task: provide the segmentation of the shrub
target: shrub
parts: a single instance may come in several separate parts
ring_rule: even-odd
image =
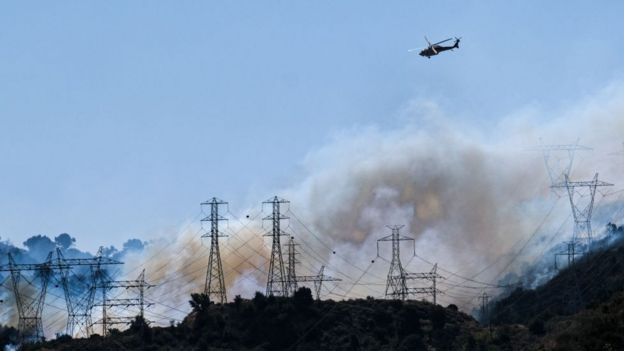
[[[267,303],[267,299],[265,295],[258,291],[255,294],[253,299],[252,300],[253,304],[255,305],[257,309],[262,310],[266,307]]]
[[[311,290],[306,287],[302,287],[295,291],[293,298],[294,304],[297,307],[306,307],[312,305],[314,301]]]
[[[208,295],[204,293],[194,293],[192,294],[191,295],[191,299],[189,302],[194,311],[199,312],[203,312],[208,311],[209,307],[211,303],[210,299]]]
[[[241,309],[240,308],[242,304],[243,300],[241,296],[240,295],[236,295],[234,299],[234,304],[236,308],[237,311]]]

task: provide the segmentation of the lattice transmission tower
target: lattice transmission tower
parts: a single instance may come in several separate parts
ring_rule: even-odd
[[[342,279],[332,277],[324,274],[325,267],[326,266],[322,265],[319,271],[314,280],[311,280],[314,282],[315,294],[317,300],[320,300],[322,286],[323,282],[332,281],[342,281]]]
[[[548,145],[543,144],[540,138],[540,146],[536,149],[542,151],[545,165],[551,182],[551,186],[558,184],[564,181],[566,176],[570,176],[576,151],[584,151],[593,150],[590,148],[585,146],[579,145],[580,139],[577,139],[576,144],[570,144]],[[554,192],[558,189],[553,188]]]
[[[479,297],[479,298],[481,302],[480,312],[481,322],[484,324],[490,324],[489,302],[489,295],[485,292],[483,292]]]
[[[391,234],[382,238],[377,240],[377,255],[379,258],[379,242],[383,242],[388,241],[392,242],[392,258],[390,262],[390,268],[387,277],[385,296],[395,299],[406,300],[411,295],[428,295],[432,296],[433,303],[437,304],[437,294],[441,293],[437,286],[437,280],[444,278],[437,273],[437,262],[430,272],[416,273],[410,273],[406,272],[401,263],[400,252],[400,241],[411,241],[415,256],[415,243],[414,239],[401,235],[399,230],[404,226],[400,225],[395,225],[387,227],[391,229]],[[407,280],[424,280],[432,282],[430,287],[408,287]]]
[[[291,236],[287,244],[287,256],[286,277],[286,289],[288,295],[293,295],[296,291],[298,287],[296,271],[296,266],[299,262],[296,256],[298,255],[296,248],[297,245],[294,240],[294,237]]]
[[[286,279],[287,290],[290,295],[294,295],[298,288],[298,283],[303,282],[312,282],[314,285],[315,295],[317,300],[320,300],[320,294],[323,282],[334,281],[342,281],[340,279],[325,275],[324,272],[325,266],[323,265],[317,275],[297,275],[296,265],[301,262],[296,258],[298,254],[296,247],[299,245],[294,242],[294,237],[291,236],[289,241],[287,244],[287,255],[288,259]]]
[[[438,265],[435,263],[430,272],[414,273],[408,273],[406,278],[411,280],[415,279],[428,281],[432,284],[427,287],[422,287],[410,288],[409,291],[414,294],[427,295],[431,296],[433,304],[437,304],[437,295],[442,293],[437,287],[437,281],[445,278],[440,275],[437,272]]]
[[[591,220],[593,211],[595,196],[598,187],[612,186],[613,184],[598,180],[598,174],[597,172],[591,181],[570,181],[566,174],[563,182],[553,185],[552,188],[566,189],[571,207],[574,220],[574,226],[572,240],[567,243],[567,252],[556,254],[560,255],[564,254],[568,256],[568,263],[574,262],[574,257],[582,252],[583,247],[589,248],[592,242],[592,234]],[[581,202],[580,198],[587,198]]]
[[[400,241],[411,241],[414,246],[414,252],[415,250],[415,243],[414,239],[401,235],[400,230],[404,225],[395,225],[387,227],[391,229],[391,234],[382,238],[377,240],[377,255],[379,258],[379,243],[389,241],[392,243],[392,258],[390,264],[390,268],[387,277],[385,296],[397,299],[403,300],[407,299],[409,293],[406,280],[407,280],[407,275],[401,263],[400,254]]]
[[[12,288],[18,311],[18,329],[20,341],[24,343],[44,341],[44,333],[42,319],[42,315],[48,284],[53,275],[52,258],[52,252],[50,252],[44,262],[40,264],[17,264],[14,259],[11,253],[8,254],[8,265],[0,266],[0,272],[9,272],[11,277],[12,284]],[[39,289],[33,293],[23,288],[22,280],[24,280],[31,286]],[[27,279],[22,272],[32,272],[32,279]],[[36,281],[40,281],[38,287],[34,285]]]
[[[65,258],[60,249],[56,249],[57,254],[55,268],[59,271],[60,281],[64,294],[68,316],[66,330],[66,334],[71,336],[82,335],[88,337],[93,333],[92,324],[92,311],[97,287],[96,274],[96,269],[109,265],[119,265],[124,263],[103,256],[101,247],[95,257],[91,258]],[[89,276],[72,274],[72,268],[81,266],[89,269]]]
[[[128,325],[139,315],[146,323],[150,323],[144,318],[144,309],[153,305],[145,300],[145,290],[155,286],[145,281],[145,269],[143,269],[140,275],[134,280],[120,280],[102,279],[97,287],[102,289],[102,302],[94,305],[102,307],[102,319],[93,324],[102,324],[102,331],[103,335],[108,335],[110,326],[123,324]],[[115,288],[136,289],[137,296],[129,298],[107,298],[107,292]],[[137,315],[113,316],[110,315],[111,310],[116,307],[122,307],[126,309],[129,307],[139,307],[139,312]]]
[[[210,232],[202,235],[202,238],[209,237],[211,242],[210,249],[210,253],[205,283],[204,293],[208,295],[211,301],[222,304],[227,302],[227,297],[222,263],[219,246],[219,237],[226,237],[219,230],[219,222],[227,219],[219,214],[219,206],[229,204],[214,197],[211,200],[201,203],[201,207],[210,206],[210,214],[202,219],[202,224],[205,222],[210,222]]]
[[[282,249],[279,237],[289,235],[280,228],[281,220],[288,219],[288,218],[280,213],[280,205],[289,203],[289,201],[275,197],[262,203],[272,205],[272,214],[262,219],[272,221],[272,229],[264,235],[272,237],[272,245],[267,282],[266,293],[267,296],[273,295],[276,296],[288,296],[287,279],[282,253]]]

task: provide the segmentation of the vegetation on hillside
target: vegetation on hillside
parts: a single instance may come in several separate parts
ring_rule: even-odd
[[[579,259],[573,264],[562,270],[553,278],[545,284],[535,289],[527,289],[519,288],[512,292],[509,296],[494,303],[491,309],[491,319],[494,324],[520,324],[529,325],[546,323],[552,318],[571,315],[606,301],[617,293],[624,291],[624,228],[609,224],[610,235],[606,240],[612,241],[609,245],[605,244],[596,247],[588,254]]]
[[[234,302],[223,305],[212,304],[204,294],[193,294],[190,302],[193,310],[185,320],[177,326],[149,328],[140,318],[125,332],[114,331],[109,337],[94,336],[88,339],[56,340],[41,344],[28,346],[26,350],[76,350],[87,351],[119,349],[146,350],[427,350],[473,350],[488,349],[487,331],[481,328],[473,318],[461,312],[453,305],[446,308],[425,302],[366,299],[342,301],[314,301],[308,288],[300,288],[292,298],[267,297],[258,292],[251,301],[237,297]]]

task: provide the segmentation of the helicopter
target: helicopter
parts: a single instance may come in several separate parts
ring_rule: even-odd
[[[425,39],[428,43],[428,47],[420,51],[418,55],[429,58],[438,54],[443,51],[452,50],[459,47],[459,43],[462,37],[459,38],[455,37],[455,43],[451,46],[445,46],[439,45],[449,41],[454,38],[450,38],[433,44],[431,44],[425,35]],[[417,51],[419,49],[410,49],[409,52]]]

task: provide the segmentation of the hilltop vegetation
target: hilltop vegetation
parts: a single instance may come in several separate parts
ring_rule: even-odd
[[[452,305],[446,308],[425,302],[408,302],[368,299],[341,301],[314,301],[308,288],[300,288],[293,298],[266,297],[258,292],[252,300],[237,298],[234,302],[223,305],[213,305],[204,294],[193,294],[191,302],[194,311],[178,326],[149,328],[138,318],[127,331],[114,333],[105,338],[94,336],[89,339],[57,340],[38,345],[31,345],[26,350],[79,350],[83,351],[121,349],[170,350],[407,350],[471,350],[488,349],[487,332],[471,317],[459,311]]]

